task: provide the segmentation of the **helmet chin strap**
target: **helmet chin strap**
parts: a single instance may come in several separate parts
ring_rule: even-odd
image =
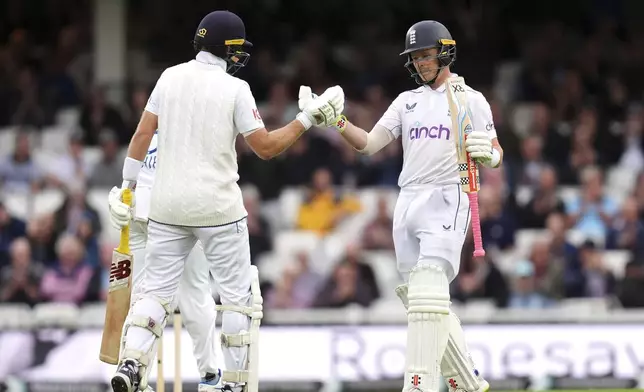
[[[423,73],[417,70],[419,73],[419,74],[423,80],[427,85],[433,85],[440,74],[445,67],[437,67],[439,68],[435,69],[436,73],[434,77],[430,80],[425,80]]]

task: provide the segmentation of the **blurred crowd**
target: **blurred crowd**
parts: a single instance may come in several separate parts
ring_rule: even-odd
[[[626,23],[618,2],[597,2],[577,19],[556,21],[534,15],[514,18],[512,23],[496,23],[508,13],[503,1],[477,6],[478,2],[451,2],[449,6],[434,4],[405,8],[378,1],[341,34],[322,22],[304,26],[301,19],[289,21],[279,2],[221,2],[246,18],[250,36],[256,45],[248,67],[237,75],[250,83],[268,130],[283,125],[297,114],[297,87],[303,82],[317,90],[342,82],[348,97],[346,116],[369,131],[398,93],[414,87],[398,55],[407,26],[426,14],[446,23],[458,42],[459,58],[454,69],[489,98],[500,142],[505,150],[505,164],[501,170],[484,170],[480,204],[483,240],[489,254],[483,263],[471,259],[471,237],[464,247],[460,276],[452,284],[452,300],[464,302],[474,298],[491,298],[499,307],[544,308],[564,298],[613,297],[624,307],[644,307],[644,174],[644,145],[644,76],[636,70],[644,68],[644,28]],[[89,204],[86,191],[120,184],[123,153],[151,90],[150,83],[130,78],[127,102],[114,103],[105,98],[107,87],[93,84],[91,8],[87,1],[9,1],[0,12],[0,128],[19,129],[12,152],[0,158],[0,195],[19,192],[32,193],[54,188],[65,191],[65,202],[51,214],[17,217],[0,202],[0,302],[37,303],[43,301],[90,302],[105,299],[112,244],[101,241],[102,223],[95,205]],[[319,128],[311,130],[276,160],[260,161],[241,139],[237,144],[240,184],[244,186],[253,261],[273,249],[276,228],[261,212],[264,206],[274,203],[284,189],[297,186],[306,188],[306,197],[298,209],[296,228],[325,236],[363,208],[354,191],[367,187],[395,188],[402,163],[402,149],[398,140],[373,157],[362,157],[345,144],[334,131]],[[393,287],[379,287],[372,267],[364,261],[364,251],[393,251],[391,205],[382,197],[376,218],[367,224],[359,242],[349,245],[342,259],[326,277],[315,272],[306,253],[298,254],[296,263],[266,289],[268,308],[342,307],[352,303],[368,306]],[[210,8],[196,0],[194,7],[148,6],[149,1],[139,0],[129,4],[129,45],[151,57],[149,62],[164,65],[186,60],[191,55],[189,42],[196,22]],[[39,132],[56,121],[57,112],[71,108],[79,112],[77,124],[71,131],[66,152],[46,166],[34,158]],[[542,228],[546,234],[534,242],[527,258],[517,259],[509,271],[500,270],[494,255],[513,248],[518,230]],[[606,189],[606,174],[612,166],[635,175],[631,190],[618,199]],[[521,65],[507,100],[497,95],[496,70],[503,62]],[[614,276],[602,261],[603,250],[625,250],[631,253],[622,278]],[[530,110],[519,131],[512,119],[513,109],[521,104]],[[575,198],[563,199],[558,191],[562,185],[579,187]],[[571,229],[586,235],[581,245],[573,245],[566,236]],[[89,147],[99,150],[99,158],[87,163],[83,150]],[[383,11],[381,23],[369,22],[372,12]],[[266,22],[277,13],[284,19],[271,28]],[[139,24],[143,10],[153,11],[148,23]],[[529,189],[529,199],[519,200],[518,189]],[[165,21],[176,18],[170,38]],[[301,4],[303,14],[315,12]]]

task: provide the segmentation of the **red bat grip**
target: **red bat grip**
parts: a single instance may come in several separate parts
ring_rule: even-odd
[[[478,192],[470,192],[468,196],[470,203],[472,226],[474,245],[474,257],[481,257],[485,256],[485,251],[483,248],[480,221],[478,199]]]

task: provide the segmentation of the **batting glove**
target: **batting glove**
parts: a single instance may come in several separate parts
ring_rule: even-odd
[[[311,102],[315,99],[318,98],[318,95],[313,93],[311,89],[311,87],[302,85],[300,88],[298,96],[298,104],[299,108],[301,111]]]
[[[129,224],[131,220],[133,215],[132,208],[122,202],[122,189],[117,187],[113,187],[110,192],[108,197],[110,217],[110,221],[112,225],[115,229],[120,230]]]
[[[488,166],[492,162],[493,151],[492,144],[488,135],[487,132],[474,130],[469,134],[467,135],[465,144],[466,150],[470,155],[470,157],[478,163]]]
[[[312,125],[318,126],[331,126],[340,115],[344,107],[344,93],[341,87],[335,86],[328,89],[320,96],[310,101],[296,117],[304,126],[308,130]]]

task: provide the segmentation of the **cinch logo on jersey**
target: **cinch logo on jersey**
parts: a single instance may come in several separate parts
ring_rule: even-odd
[[[414,127],[410,128],[409,132],[409,136],[410,140],[423,139],[428,139],[426,138],[435,139],[442,139],[449,140],[450,136],[450,129],[442,124],[437,125],[439,126],[424,127],[426,126],[418,127]]]

